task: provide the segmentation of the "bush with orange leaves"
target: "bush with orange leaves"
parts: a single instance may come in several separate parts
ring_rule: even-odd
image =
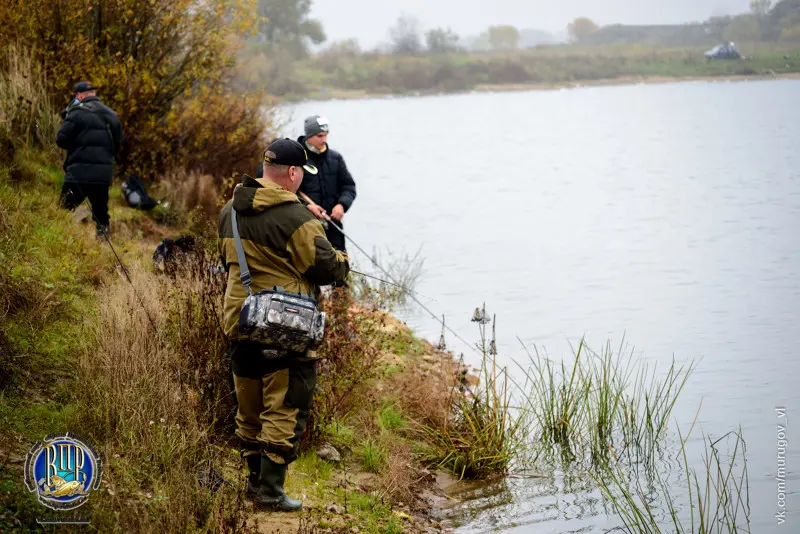
[[[249,168],[263,146],[269,125],[258,97],[232,93],[228,85],[235,62],[234,38],[252,32],[257,20],[254,0],[90,0],[77,3],[66,0],[8,0],[0,4],[0,71],[5,69],[2,58],[11,47],[24,47],[33,51],[35,61],[45,75],[49,96],[58,104],[68,104],[74,82],[87,79],[99,87],[102,100],[119,113],[126,139],[118,157],[119,175],[134,172],[151,179],[177,168],[211,174],[221,179],[242,167]]]

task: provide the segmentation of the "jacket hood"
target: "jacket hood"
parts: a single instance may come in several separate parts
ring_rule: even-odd
[[[238,213],[247,214],[253,214],[262,212],[271,207],[287,203],[299,202],[297,196],[293,193],[284,189],[273,182],[264,179],[258,180],[254,179],[247,175],[243,175],[242,183],[235,188],[233,195],[233,206]]]

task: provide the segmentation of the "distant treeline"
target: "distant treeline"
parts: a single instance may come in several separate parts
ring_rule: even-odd
[[[743,47],[751,59],[740,61],[707,61],[704,56],[704,48],[657,48],[632,45],[626,46],[593,47],[562,45],[514,53],[467,54],[409,57],[373,54],[360,56],[356,59],[322,55],[302,64],[284,95],[295,98],[318,98],[348,96],[345,92],[379,94],[454,92],[498,86],[539,84],[557,86],[634,76],[679,78],[686,77],[742,76],[768,75],[800,72],[800,45],[765,45]]]
[[[401,16],[387,32],[387,42],[373,50],[363,50],[355,39],[327,43],[322,23],[310,18],[311,2],[307,0],[257,0],[259,13],[262,17],[256,36],[243,41],[236,84],[242,89],[264,91],[272,95],[296,97],[331,95],[345,90],[375,93],[396,93],[467,90],[484,85],[530,84],[559,84],[636,75],[670,77],[768,74],[774,72],[797,72],[796,50],[800,50],[800,0],[752,0],[750,12],[742,15],[712,18],[704,22],[679,25],[628,26],[618,25],[599,27],[588,18],[580,17],[567,24],[564,38],[531,29],[519,29],[510,25],[490,26],[479,36],[461,37],[449,28],[432,28],[424,31],[418,19],[408,15]],[[702,54],[707,47],[729,41],[736,42],[749,62],[707,62]]]

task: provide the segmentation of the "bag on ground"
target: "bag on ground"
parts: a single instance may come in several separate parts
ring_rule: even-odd
[[[149,211],[160,203],[150,196],[147,192],[143,182],[137,175],[130,175],[122,182],[122,196],[129,206],[139,209]]]

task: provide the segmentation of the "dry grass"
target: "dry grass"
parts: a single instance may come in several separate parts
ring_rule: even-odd
[[[224,444],[213,441],[210,431],[214,421],[214,404],[224,383],[216,384],[217,366],[206,364],[220,354],[209,347],[205,364],[199,361],[196,346],[187,346],[185,337],[176,334],[172,325],[187,319],[194,335],[202,332],[195,321],[204,308],[196,306],[208,292],[202,285],[208,281],[189,278],[177,282],[133,269],[132,276],[134,289],[122,279],[114,281],[105,289],[97,323],[92,332],[92,349],[82,357],[78,373],[81,386],[75,392],[76,412],[74,428],[80,428],[107,459],[103,497],[96,500],[92,520],[97,529],[111,531],[124,524],[130,532],[180,532],[202,530],[233,533],[243,526],[243,501],[236,490],[241,484],[225,484],[216,492],[208,487],[209,469],[224,472],[227,454]],[[209,392],[202,388],[215,381]],[[147,314],[156,324],[154,331]]]
[[[181,170],[173,170],[163,175],[159,181],[159,186],[167,200],[174,206],[187,213],[198,209],[204,214],[215,218],[219,211],[218,202],[221,192],[219,183],[214,177],[196,172],[188,172]]]
[[[439,428],[444,426],[448,417],[451,395],[451,390],[455,384],[454,380],[456,365],[449,362],[445,359],[441,359],[434,369],[423,369],[413,366],[407,366],[392,379],[392,389],[398,393],[398,401],[404,412],[414,420],[425,425]]]
[[[55,135],[58,129],[59,121],[53,104],[47,96],[46,88],[47,84],[45,76],[36,66],[28,50],[10,47],[4,57],[0,58],[0,165],[12,163],[15,151],[24,148],[42,149],[54,162],[58,155],[58,150],[55,144]]]
[[[239,183],[233,178],[221,180],[210,175],[178,169],[166,173],[153,184],[148,184],[148,193],[163,202],[150,212],[154,219],[161,223],[184,228],[197,235],[212,236],[216,235],[219,210],[232,193],[233,188],[228,186],[228,182]],[[225,199],[222,195],[229,195]]]
[[[377,481],[377,485],[381,499],[387,499],[395,503],[413,503],[418,496],[419,484],[423,478],[415,461],[411,446],[407,441],[386,439],[381,445],[386,451],[386,459]]]

